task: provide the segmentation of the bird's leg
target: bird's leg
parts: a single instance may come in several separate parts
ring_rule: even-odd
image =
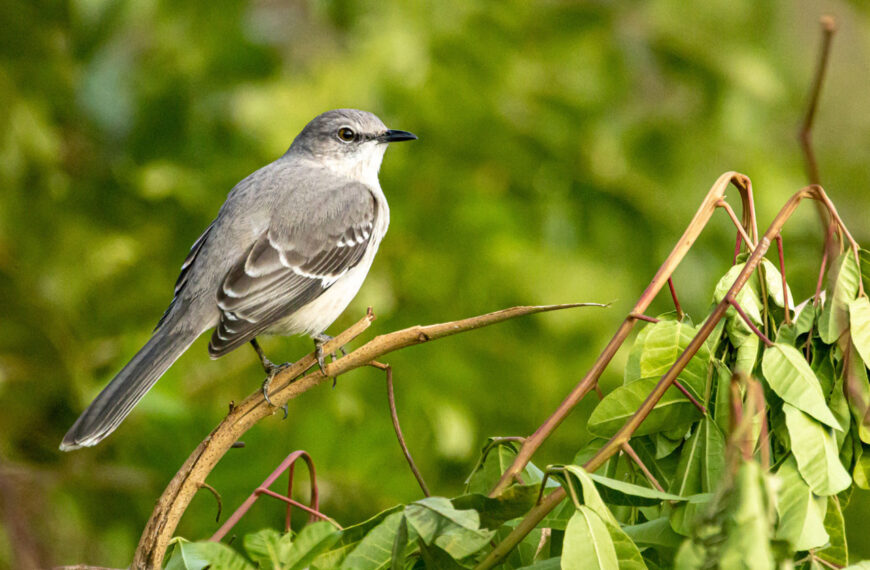
[[[322,333],[312,336],[315,344],[315,354],[320,369],[323,374],[327,376],[325,368],[325,355],[323,351],[323,345],[327,342],[334,339],[333,337]],[[348,354],[343,346],[339,348],[339,349],[344,357]],[[337,360],[337,356],[335,352],[330,354],[333,360],[333,361]],[[335,386],[335,377],[333,380],[333,386]]]
[[[272,363],[265,355],[255,337],[250,342],[256,352],[267,375],[262,385],[262,392],[266,401],[270,405],[275,406],[269,398],[268,389],[272,380],[279,372],[292,365],[289,361],[279,365]],[[285,404],[282,408],[284,411],[284,417],[287,418],[287,405]]]

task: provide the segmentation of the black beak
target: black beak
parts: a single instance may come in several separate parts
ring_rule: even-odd
[[[410,132],[399,130],[389,130],[378,136],[377,141],[385,143],[416,140],[417,136]]]

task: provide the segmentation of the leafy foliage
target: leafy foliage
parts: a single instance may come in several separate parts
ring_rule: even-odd
[[[769,307],[785,305],[779,271],[770,261],[761,265],[767,287],[747,288],[738,298],[756,311],[746,311],[748,318],[780,328],[779,342],[770,344],[758,355],[745,356],[747,333],[736,310],[725,314],[726,322],[677,376],[707,409],[704,415],[674,387],[645,420],[649,427],[635,431],[630,442],[646,455],[668,485],[667,492],[628,455],[613,456],[598,473],[588,473],[579,463],[549,466],[545,472],[528,463],[519,481],[492,499],[485,495],[517,455],[512,439],[489,439],[467,482],[467,494],[452,500],[433,496],[391,510],[355,527],[337,530],[324,523],[306,526],[296,537],[265,529],[243,540],[248,557],[263,567],[294,568],[297,560],[311,561],[312,568],[473,568],[488,555],[495,541],[514,529],[538,496],[560,485],[570,499],[545,518],[505,561],[507,568],[652,568],[673,566],[688,570],[719,566],[729,568],[773,568],[790,561],[800,567],[815,567],[821,562],[844,566],[850,562],[841,507],[853,486],[867,484],[867,445],[858,437],[865,415],[850,413],[850,400],[866,407],[867,365],[849,337],[863,346],[870,315],[857,287],[858,265],[842,261],[819,307],[804,306],[796,322]],[[589,419],[589,432],[608,437],[633,414],[657,378],[671,367],[700,329],[669,313],[639,331],[626,362],[622,385],[600,400]],[[204,556],[226,561],[226,548],[201,542],[192,556],[188,543],[179,543],[169,566],[194,569]],[[581,462],[602,447],[595,439],[574,458]],[[735,275],[730,269],[713,295],[722,299],[721,284],[733,282]],[[232,563],[241,568],[249,562],[238,553]],[[857,382],[864,390],[845,390],[849,382]],[[761,295],[770,295],[771,305]]]

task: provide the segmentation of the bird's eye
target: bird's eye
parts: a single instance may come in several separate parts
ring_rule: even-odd
[[[338,130],[338,136],[341,141],[346,142],[350,142],[354,140],[355,136],[355,132],[350,128],[347,127],[343,127]]]

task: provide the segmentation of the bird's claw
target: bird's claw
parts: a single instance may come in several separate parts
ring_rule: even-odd
[[[265,369],[268,374],[262,385],[262,392],[265,400],[271,407],[277,407],[271,400],[269,396],[269,387],[274,377],[283,370],[290,367],[293,363],[289,362],[286,362],[280,365],[276,365],[266,359],[263,364]],[[284,409],[285,419],[287,415],[287,406],[286,404],[281,408]]]
[[[326,364],[325,360],[326,354],[324,353],[323,346],[327,342],[333,340],[333,337],[322,333],[314,337],[315,349],[315,355],[319,367],[324,376],[329,376],[326,371]],[[338,349],[342,354],[343,356],[347,356],[347,352],[343,346]],[[336,352],[333,352],[328,355],[332,357],[333,362],[338,359]],[[335,385],[335,378],[333,378],[333,388]]]

